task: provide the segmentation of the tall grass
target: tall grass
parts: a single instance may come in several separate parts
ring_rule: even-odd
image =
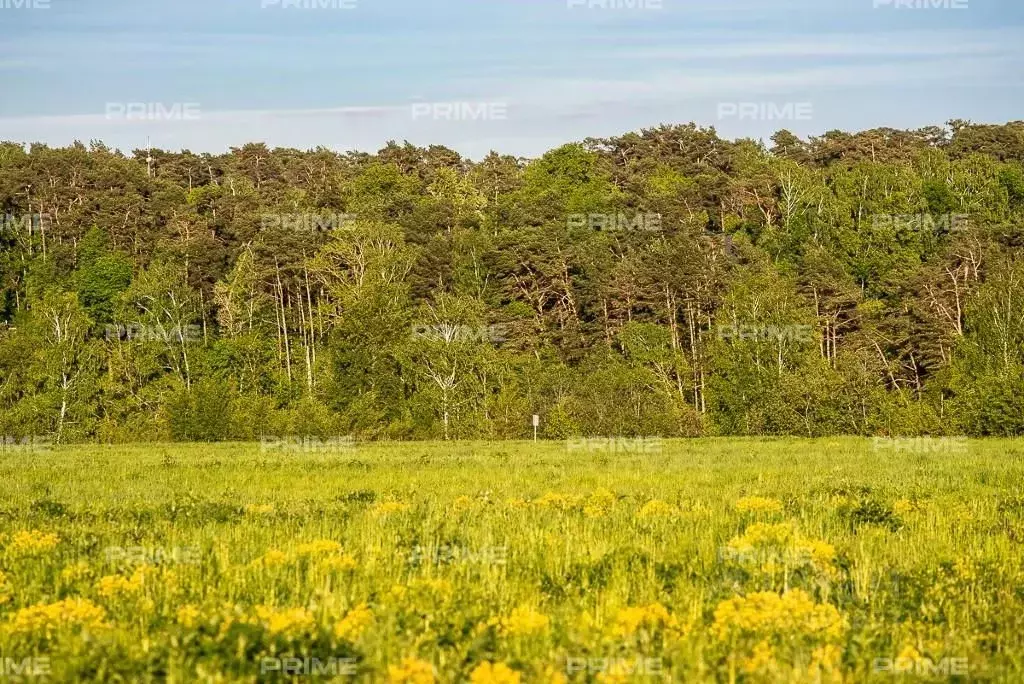
[[[0,453],[0,679],[38,657],[55,681],[256,681],[328,679],[363,681],[673,681],[1020,681],[1024,674],[1024,444],[1018,441],[973,441],[954,453],[880,447],[875,441],[852,439],[663,441],[655,454],[571,449],[561,442],[368,444],[332,452],[285,453],[250,444],[66,447],[43,453],[10,449]],[[281,657],[298,657],[286,675]]]

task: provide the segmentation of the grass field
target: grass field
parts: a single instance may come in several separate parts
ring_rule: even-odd
[[[1024,681],[1024,443],[1017,441],[934,442],[886,443],[851,438],[824,440],[667,440],[641,453],[613,443],[451,443],[363,444],[335,449],[268,449],[266,445],[163,445],[0,450],[0,681],[270,681],[477,682],[678,681],[695,682]]]

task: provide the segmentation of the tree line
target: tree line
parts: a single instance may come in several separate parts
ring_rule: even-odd
[[[60,147],[0,143],[0,436],[46,435],[59,442],[258,439],[266,435],[354,435],[360,439],[531,438],[534,413],[546,438],[729,435],[1019,435],[1024,424],[1024,121],[991,126],[957,120],[918,130],[833,131],[804,140],[783,129],[766,142],[721,139],[713,128],[676,124],[565,145],[532,160],[497,154],[473,162],[444,147],[391,143],[376,153],[283,149],[252,143],[220,155],[152,150],[125,155],[98,142]]]

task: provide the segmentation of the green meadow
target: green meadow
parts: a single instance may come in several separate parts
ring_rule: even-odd
[[[169,444],[2,449],[0,461],[0,681],[656,682],[795,682],[1022,681],[1024,667],[1024,443],[1016,440],[832,439],[581,440],[564,442]]]

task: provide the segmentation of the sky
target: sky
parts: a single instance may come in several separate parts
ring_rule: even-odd
[[[218,153],[251,141],[284,147],[376,151],[390,140],[446,145],[476,160],[492,150],[531,158],[565,143],[665,124],[694,122],[716,128],[723,137],[766,138],[783,127],[803,136],[881,126],[913,128],[959,119],[993,123],[1024,119],[1024,0],[0,0],[0,140],[57,145],[97,140],[126,151],[145,147]]]

